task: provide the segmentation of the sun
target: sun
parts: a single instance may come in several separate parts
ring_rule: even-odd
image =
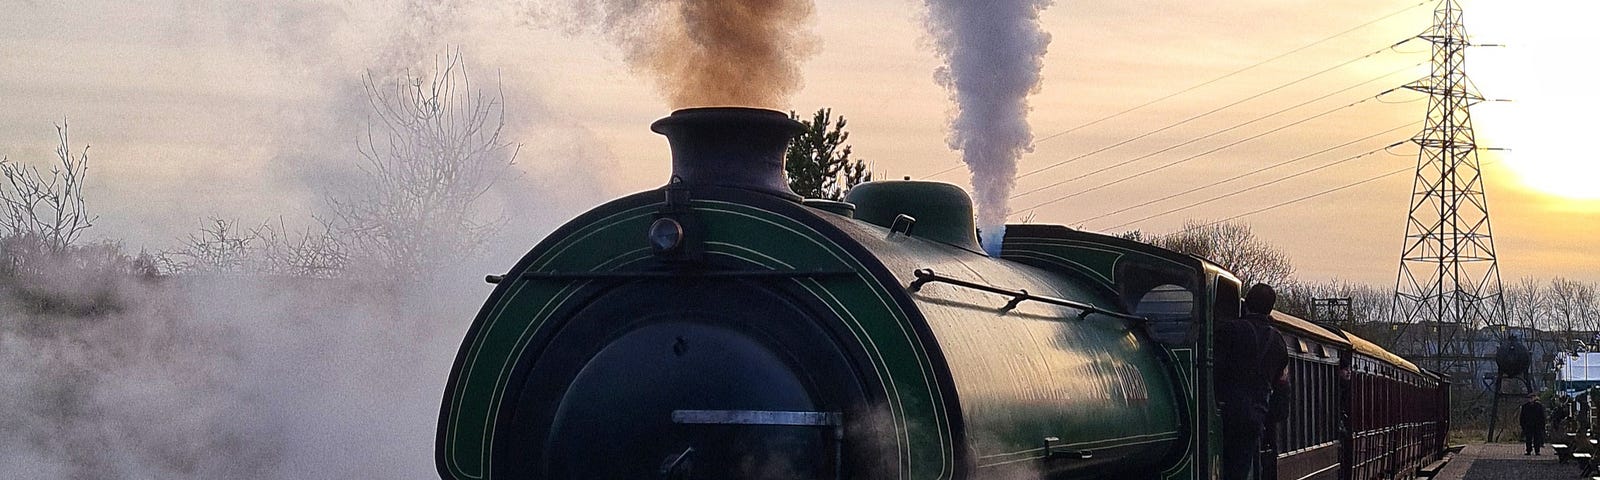
[[[1465,24],[1475,44],[1493,43],[1507,46],[1475,48],[1468,51],[1467,65],[1469,74],[1486,98],[1510,100],[1485,102],[1472,110],[1479,147],[1510,149],[1479,156],[1483,162],[1501,161],[1528,187],[1552,195],[1573,199],[1600,199],[1600,145],[1588,143],[1600,138],[1600,88],[1592,86],[1600,80],[1600,70],[1593,61],[1585,22],[1600,15],[1600,2],[1574,1],[1508,2],[1499,1],[1477,1],[1465,6]]]

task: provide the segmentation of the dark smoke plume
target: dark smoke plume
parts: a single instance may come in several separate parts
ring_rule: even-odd
[[[630,66],[649,72],[673,108],[719,105],[734,105],[785,108],[789,99],[804,83],[800,64],[816,52],[816,41],[809,29],[813,14],[811,0],[612,0],[601,2],[574,2],[572,8],[578,22],[596,25],[618,44]]]
[[[945,64],[935,72],[936,80],[948,90],[955,105],[948,142],[951,148],[960,151],[970,171],[978,209],[978,224],[983,233],[984,249],[997,255],[1008,210],[1007,201],[1014,186],[1017,160],[1021,154],[1032,151],[1032,133],[1027,121],[1028,107],[1027,96],[1039,90],[1044,55],[1051,36],[1042,30],[1039,20],[1040,12],[1053,2],[1049,0],[1001,0],[982,2],[962,0],[928,0],[928,27],[934,39],[938,55]]]

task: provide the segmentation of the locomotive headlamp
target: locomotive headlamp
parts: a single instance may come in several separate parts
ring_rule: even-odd
[[[673,251],[681,245],[684,237],[684,231],[682,225],[676,220],[669,218],[659,218],[650,225],[647,236],[653,250],[658,253]]]

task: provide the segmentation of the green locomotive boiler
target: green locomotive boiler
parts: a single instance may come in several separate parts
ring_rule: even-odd
[[[1009,225],[999,259],[979,249],[970,200],[961,189],[947,184],[912,181],[871,182],[854,188],[845,203],[802,199],[787,189],[782,161],[788,140],[802,127],[780,112],[742,108],[697,108],[678,111],[651,126],[672,145],[673,177],[664,187],[617,199],[581,215],[545,238],[503,276],[466,336],[447,385],[438,429],[437,466],[443,479],[695,479],[1216,478],[1219,436],[1210,386],[1210,319],[1239,314],[1240,282],[1205,260],[1114,237],[1043,225]]]

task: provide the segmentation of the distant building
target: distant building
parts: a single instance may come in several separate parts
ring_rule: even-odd
[[[1576,391],[1586,389],[1600,384],[1600,352],[1581,352],[1574,354],[1563,354],[1558,356],[1559,378],[1557,389],[1567,391]]]

